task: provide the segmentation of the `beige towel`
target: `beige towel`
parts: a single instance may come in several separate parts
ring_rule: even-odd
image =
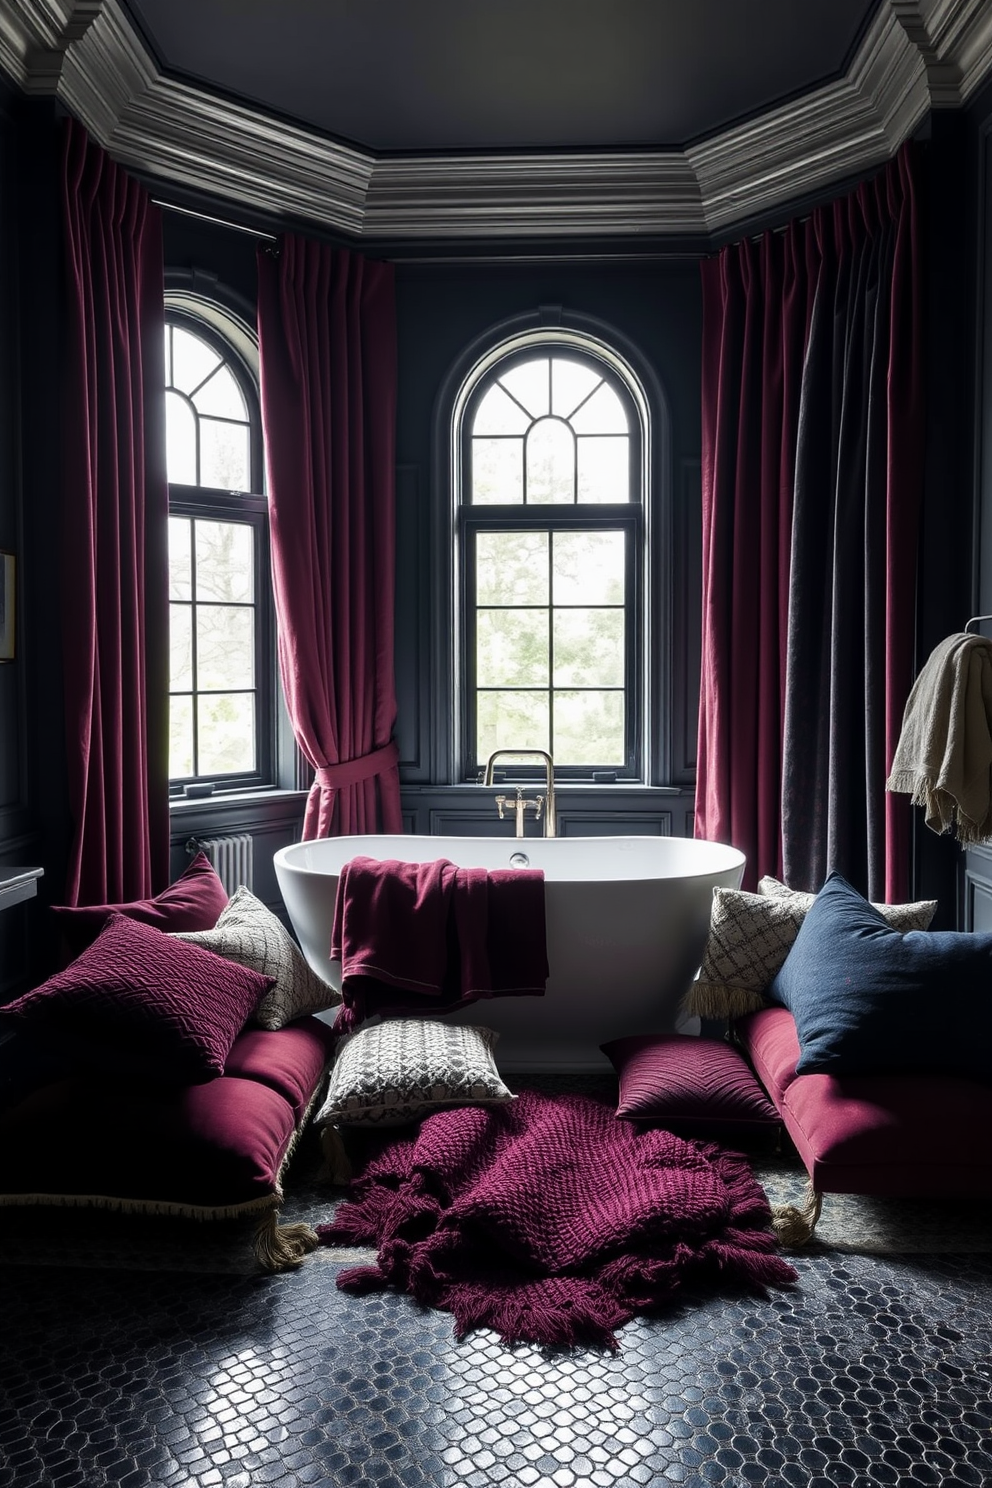
[[[992,640],[969,633],[957,633],[946,638],[933,650],[913,686],[905,708],[902,729],[886,784],[887,791],[911,794],[914,803],[925,808],[927,826],[938,833],[955,832],[962,845],[972,845],[992,839]]]

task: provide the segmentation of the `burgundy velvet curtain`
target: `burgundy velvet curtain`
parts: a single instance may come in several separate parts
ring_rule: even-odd
[[[128,901],[160,891],[169,879],[167,489],[164,449],[164,283],[161,217],[145,190],[91,143],[80,124],[68,120],[63,141],[63,217],[66,273],[65,350],[62,408],[63,481],[61,592],[67,768],[73,827],[64,897],[69,905]]]
[[[703,650],[696,835],[732,842],[747,854],[746,888],[768,873],[814,891],[835,868],[873,898],[904,899],[909,889],[909,802],[883,791],[913,676],[917,539],[923,475],[920,237],[911,145],[874,178],[782,232],[730,247],[703,265]]]
[[[316,771],[306,810],[304,838],[401,829],[397,746],[391,737],[396,715],[394,650],[396,340],[393,266],[287,233],[277,257],[262,249],[258,255],[261,392],[268,478],[273,580],[278,623],[280,669],[286,702],[298,744]]]

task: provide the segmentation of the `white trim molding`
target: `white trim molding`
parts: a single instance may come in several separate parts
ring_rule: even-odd
[[[684,150],[596,151],[378,157],[163,75],[117,0],[4,0],[0,10],[0,67],[26,94],[56,96],[117,161],[165,183],[263,213],[272,222],[310,223],[357,240],[428,245],[431,241],[506,242],[511,240],[704,241],[819,194],[883,164],[933,109],[961,107],[992,70],[992,3],[988,0],[882,0],[844,77]]]

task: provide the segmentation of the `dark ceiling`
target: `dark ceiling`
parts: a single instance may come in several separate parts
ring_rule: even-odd
[[[378,155],[585,149],[682,148],[842,75],[877,0],[159,0],[157,0],[127,0],[126,7],[165,73]]]

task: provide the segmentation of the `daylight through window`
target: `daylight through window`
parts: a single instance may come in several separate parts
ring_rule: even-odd
[[[623,777],[637,772],[637,702],[632,682],[638,656],[643,517],[640,483],[640,425],[634,400],[613,368],[571,349],[516,352],[492,368],[464,404],[458,532],[465,595],[463,661],[465,709],[466,774],[471,778],[494,750],[541,748],[552,753],[557,770],[580,777],[599,770]]]
[[[167,459],[170,490],[169,549],[170,597],[170,776],[174,784],[200,779],[250,782],[260,775],[259,682],[261,648],[259,596],[264,542],[264,499],[260,495],[247,377],[209,333],[200,334],[187,324],[169,323],[166,328]]]

